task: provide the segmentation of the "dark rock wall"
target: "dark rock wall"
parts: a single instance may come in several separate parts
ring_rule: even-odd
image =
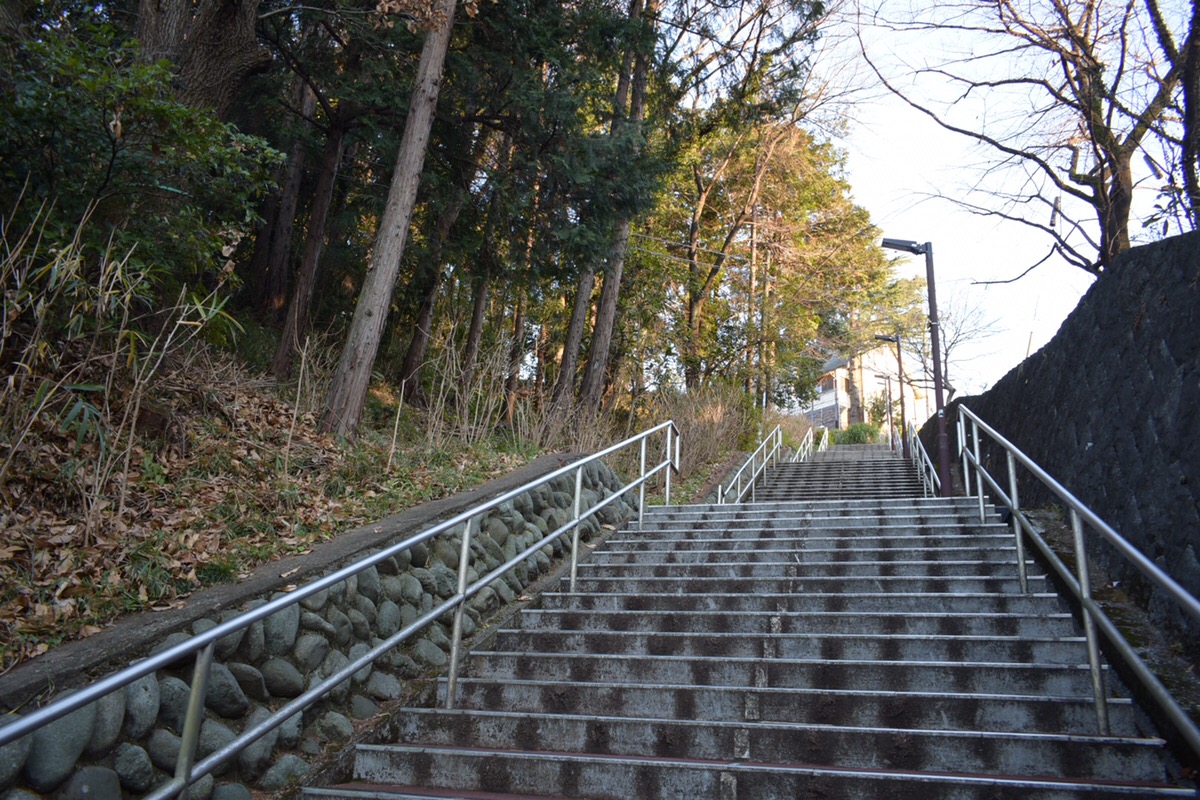
[[[1006,375],[986,394],[954,402],[948,412],[952,444],[958,403],[966,405],[1045,468],[1054,477],[1195,595],[1200,595],[1200,333],[1200,234],[1192,233],[1129,251],[1094,285],[1046,346]],[[1022,505],[1030,507],[1054,502],[1044,486],[1027,477],[1020,487]],[[1112,552],[1100,552],[1098,560],[1115,578],[1133,578]],[[1159,596],[1152,595],[1149,602],[1159,618],[1182,620]],[[992,452],[993,475],[1006,475],[1005,463]],[[934,442],[933,421],[921,433],[928,447]]]

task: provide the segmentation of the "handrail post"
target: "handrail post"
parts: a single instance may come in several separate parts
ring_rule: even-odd
[[[570,579],[570,591],[574,592],[576,588],[576,582],[578,559],[578,550],[581,526],[581,497],[583,469],[581,465],[576,471],[575,488],[573,506],[573,513],[575,524],[572,533]]]
[[[1090,576],[1081,520],[1077,511],[1073,507],[1070,513],[1074,544],[1084,626],[1087,644],[1093,694],[1099,733],[1106,736],[1110,733],[1105,687],[1101,665],[1095,622],[1088,607],[1091,600]]]
[[[1011,504],[1011,522],[1013,530],[1016,552],[1020,590],[1024,594],[1028,593],[1026,560],[1024,548],[1023,531],[1019,518],[1020,507],[1015,458],[1012,452],[1006,450],[1009,481],[1009,493]]]
[[[673,429],[669,425],[666,430],[665,449],[665,460],[666,464],[665,477],[665,484],[664,505],[670,506],[671,481],[671,476],[672,466],[671,462],[672,448],[672,441]]]
[[[179,795],[180,800],[186,800],[191,780],[191,771],[195,761],[201,725],[203,718],[208,681],[215,645],[214,641],[209,643],[197,652],[186,713],[181,738],[180,748],[177,755],[174,779],[182,782],[183,787]]]
[[[752,454],[751,469],[751,473],[749,479],[750,501],[754,502],[756,498],[756,487],[760,466],[757,461],[758,455],[758,451]]]
[[[980,436],[978,424],[973,418],[972,422],[973,438],[973,449],[976,465],[976,476],[979,516],[981,524],[986,519],[984,505],[984,492],[983,467],[980,454]]]
[[[972,494],[971,489],[971,478],[969,468],[969,462],[966,448],[964,415],[961,412],[956,415],[956,420],[959,451],[962,462],[962,469],[964,484],[964,496],[968,497]]]
[[[460,655],[463,625],[463,617],[465,610],[468,573],[471,552],[470,548],[473,531],[477,529],[481,518],[477,515],[468,520],[464,528],[460,550],[458,570],[458,603],[454,613],[445,708],[452,710],[455,706],[458,674],[460,665]]]
[[[639,530],[643,527],[645,500],[646,458],[647,451],[646,442],[644,435],[640,441],[640,473],[639,496],[638,522]],[[576,513],[578,519],[579,510],[577,508]]]
[[[674,438],[674,461],[673,459],[674,468],[677,472],[680,468],[681,462],[681,442],[680,444],[681,435],[677,432]]]

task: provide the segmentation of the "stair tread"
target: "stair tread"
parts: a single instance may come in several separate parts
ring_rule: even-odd
[[[989,786],[1009,786],[1020,789],[1033,789],[1046,786],[1054,788],[1107,789],[1128,787],[1136,789],[1162,789],[1166,796],[1195,797],[1195,789],[1177,787],[1161,781],[1075,779],[1032,775],[1004,776],[978,773],[867,769],[796,763],[753,762],[724,759],[709,759],[601,754],[584,754],[568,751],[536,750],[419,745],[361,745],[361,749],[379,752],[392,751],[399,753],[428,753],[446,755],[464,755],[484,758],[494,756],[555,762],[574,761],[605,762],[632,769],[642,765],[665,765],[684,768],[714,769],[734,773],[754,771],[777,772],[797,772],[804,775],[837,775],[855,777],[901,777],[929,783],[964,781]]]
[[[525,710],[513,711],[486,709],[448,709],[411,707],[398,710],[403,714],[448,719],[459,717],[488,717],[498,719],[580,721],[578,722],[643,723],[693,728],[753,729],[787,731],[820,731],[856,733],[895,733],[913,737],[919,735],[957,739],[974,739],[982,737],[1000,740],[1105,744],[1116,744],[1157,748],[1164,743],[1162,739],[1155,737],[1122,736],[988,730],[922,729],[875,726],[838,725],[770,720],[743,720],[677,719],[666,717],[595,714],[584,715]]]

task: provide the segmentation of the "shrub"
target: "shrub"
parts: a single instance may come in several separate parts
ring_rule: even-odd
[[[739,388],[720,385],[685,392],[665,390],[656,399],[655,420],[673,419],[680,430],[682,441],[680,473],[685,477],[699,467],[713,463],[732,451],[754,446],[758,429],[759,415],[752,405],[753,399]]]
[[[880,435],[880,430],[878,426],[868,423],[855,423],[845,430],[835,432],[835,444],[868,444],[878,442]]]
[[[0,71],[0,209],[10,230],[26,229],[48,203],[56,210],[39,234],[48,247],[68,247],[76,235],[82,257],[95,264],[107,250],[127,255],[131,266],[153,277],[156,301],[172,300],[182,285],[211,284],[232,269],[231,254],[256,218],[257,197],[269,186],[271,169],[281,157],[259,139],[242,134],[207,111],[193,108],[174,100],[168,63],[147,63],[135,43],[125,42],[111,26],[74,21],[0,47],[13,61]],[[77,230],[74,223],[86,218],[89,223]]]

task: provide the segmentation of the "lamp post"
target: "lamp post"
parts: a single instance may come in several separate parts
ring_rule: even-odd
[[[907,461],[911,456],[907,433],[904,391],[904,381],[902,360],[901,339],[898,333],[896,336],[876,335],[875,340],[896,343],[896,348],[899,380],[898,385],[900,400],[900,415],[902,448],[903,456]]]
[[[926,256],[927,287],[929,298],[929,319],[934,377],[934,384],[937,420],[937,436],[938,468],[942,497],[951,497],[949,443],[947,438],[940,347],[940,335],[937,310],[932,242],[919,243],[915,241],[884,238],[881,245],[885,248]]]

